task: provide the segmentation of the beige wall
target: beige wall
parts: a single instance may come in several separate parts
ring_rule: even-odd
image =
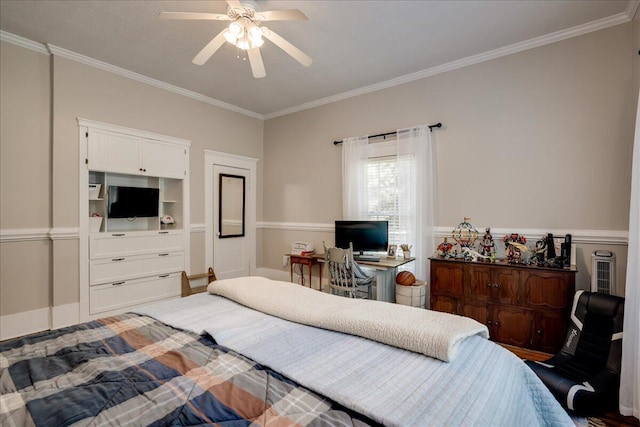
[[[330,142],[344,137],[379,133],[411,125],[442,122],[445,127],[434,132],[437,150],[438,192],[437,227],[454,226],[468,215],[476,226],[514,229],[627,231],[628,222],[633,124],[632,113],[632,23],[607,29],[365,95],[266,121],[265,126],[264,220],[270,222],[331,224],[341,217],[341,149]],[[270,230],[264,239],[264,267],[281,269],[281,253],[288,251],[290,241],[304,238],[302,232]],[[620,271],[624,272],[627,247],[615,245]],[[579,281],[584,287],[589,279],[590,261],[583,261]],[[326,232],[304,237],[321,245]],[[584,259],[590,258],[592,248],[584,245]]]
[[[203,148],[259,158],[257,220],[266,222],[331,224],[341,216],[341,149],[330,142],[348,136],[383,132],[410,125],[442,121],[446,126],[434,133],[437,147],[439,207],[435,224],[442,227],[453,226],[467,215],[478,227],[624,231],[628,228],[629,194],[633,124],[640,73],[637,53],[640,46],[640,29],[637,21],[387,89],[263,122],[59,57],[53,57],[0,42],[0,229],[71,229],[78,226],[78,141],[77,116],[191,140],[191,223],[204,223]],[[46,240],[1,243],[0,316],[78,301],[78,239]],[[282,270],[282,257],[293,240],[332,241],[332,232],[279,230],[267,227],[258,231],[258,266]],[[626,246],[581,244],[579,264],[581,284],[587,282],[592,250],[612,248],[618,256],[619,280],[624,273]],[[205,270],[203,233],[192,233],[192,271]]]
[[[0,225],[4,231],[16,228],[73,229],[78,227],[79,149],[77,117],[129,127],[190,140],[190,207],[192,224],[204,224],[204,148],[261,159],[263,155],[263,121],[255,119],[101,70],[59,57],[51,57],[6,43],[0,43],[2,120],[1,163],[2,168]],[[79,302],[78,238],[51,241],[2,243],[2,270],[0,274],[0,316],[36,309]],[[205,268],[204,249],[204,233],[192,233],[191,256],[193,268],[201,273]],[[258,166],[258,178],[261,182],[262,167]],[[24,292],[15,292],[17,283]]]
[[[48,233],[51,226],[51,191],[50,70],[48,56],[0,42],[0,229],[35,229],[39,234]],[[52,259],[52,242],[47,240],[0,242],[0,314],[34,310],[51,305]]]

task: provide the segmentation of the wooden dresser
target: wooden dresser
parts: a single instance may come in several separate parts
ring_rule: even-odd
[[[510,264],[503,262],[490,263],[448,259],[431,258],[430,291],[431,309],[470,317],[488,326],[491,340],[502,343],[549,353],[556,353],[564,340],[568,324],[568,320],[575,290],[575,268],[567,269],[559,269]]]

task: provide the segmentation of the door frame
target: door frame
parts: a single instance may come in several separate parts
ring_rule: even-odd
[[[249,157],[210,150],[204,150],[204,175],[205,183],[204,187],[205,195],[204,199],[205,203],[205,266],[212,266],[214,251],[214,222],[216,214],[213,209],[214,177],[214,165],[244,169],[248,171],[248,180],[246,184],[245,237],[248,243],[247,251],[249,255],[249,271],[251,275],[255,274],[257,253],[256,236],[257,223],[256,218],[256,202],[257,198],[256,187],[256,172],[258,159]]]

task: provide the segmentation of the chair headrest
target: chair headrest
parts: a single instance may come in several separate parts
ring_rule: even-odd
[[[580,302],[584,301],[586,311],[594,315],[610,317],[614,317],[619,313],[620,306],[624,304],[624,298],[612,295],[594,292],[584,292]]]

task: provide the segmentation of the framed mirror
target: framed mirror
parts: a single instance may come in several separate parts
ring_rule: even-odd
[[[219,174],[219,238],[242,237],[245,235],[245,177],[236,175],[224,174]]]

